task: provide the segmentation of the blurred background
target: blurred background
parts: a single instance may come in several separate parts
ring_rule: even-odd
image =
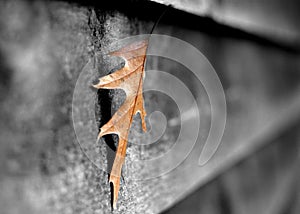
[[[246,214],[250,213],[277,214],[295,214],[300,212],[299,154],[300,136],[300,36],[299,19],[300,3],[295,0],[282,1],[278,0],[170,0],[76,1],[16,1],[2,0],[0,4],[0,103],[0,213],[165,213]],[[72,113],[72,100],[75,84],[82,70],[91,59],[98,59],[96,76],[103,76],[115,69],[120,62],[98,55],[103,49],[118,40],[129,36],[150,33],[170,35],[190,43],[203,53],[215,69],[223,86],[227,105],[227,121],[222,142],[213,158],[204,166],[198,166],[198,158],[208,134],[211,114],[208,97],[202,85],[185,66],[163,58],[151,57],[147,58],[147,69],[159,69],[178,77],[191,91],[200,106],[201,124],[198,141],[189,156],[173,171],[151,180],[134,180],[136,174],[148,168],[141,165],[134,169],[126,168],[123,173],[117,211],[111,209],[111,193],[107,172],[98,169],[81,150],[73,128]],[[166,132],[156,144],[142,147],[129,143],[126,160],[130,165],[131,161],[152,157],[167,152],[178,136],[179,126],[170,125],[170,121],[176,121],[179,117],[177,106],[169,96],[148,91],[144,96],[148,113],[159,109],[167,118]],[[95,109],[87,109],[97,116],[99,128],[111,117],[111,109],[116,110],[124,98],[124,94],[119,91],[98,91],[95,100]],[[92,142],[86,149],[86,153],[93,153],[108,170],[111,164],[110,141],[117,144],[117,138],[102,139],[98,144]],[[146,85],[156,84],[157,78],[144,79]],[[132,127],[138,129],[139,121],[137,117]],[[167,49],[170,44],[166,44],[162,49]]]

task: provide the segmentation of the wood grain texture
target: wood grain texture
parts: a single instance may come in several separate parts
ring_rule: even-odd
[[[1,211],[8,213],[111,213],[109,180],[107,173],[98,169],[82,152],[73,129],[72,114],[72,97],[77,78],[85,65],[104,47],[121,38],[141,33],[149,33],[157,17],[150,15],[153,11],[146,7],[138,13],[132,13],[135,3],[123,8],[116,5],[117,9],[80,2],[62,1],[54,2],[0,1],[0,65],[1,69],[0,126],[0,159],[0,195]],[[299,191],[299,184],[293,184],[293,164],[299,148],[299,141],[296,136],[273,140],[288,130],[296,134],[300,132],[290,126],[299,122],[299,83],[300,79],[299,52],[297,48],[291,50],[224,25],[220,25],[198,16],[188,16],[172,10],[160,22],[154,32],[173,35],[189,42],[199,49],[210,61],[217,71],[225,90],[228,107],[228,122],[224,141],[216,154],[209,164],[203,168],[196,166],[203,141],[199,141],[195,151],[175,170],[163,176],[148,181],[136,181],[134,176],[145,171],[145,166],[138,165],[124,171],[124,180],[121,180],[118,207],[113,213],[158,213],[172,206],[209,182],[223,175],[228,169],[228,174],[206,191],[218,205],[212,202],[209,197],[200,200],[196,194],[195,199],[209,210],[228,210],[227,205],[234,206],[237,212],[252,207],[259,209],[265,205],[259,202],[270,195],[274,195],[274,200],[268,200],[268,210],[276,210],[280,206],[281,196],[279,192],[289,196],[289,189],[292,184]],[[200,101],[202,113],[201,118],[201,136],[205,139],[206,129],[209,125],[209,107],[204,89],[188,73],[185,67],[166,60],[151,58],[149,62],[149,69],[157,69],[166,71],[176,76],[186,84]],[[171,148],[179,130],[170,126],[162,140],[155,145],[142,148],[129,144],[126,157],[128,165],[136,160],[148,158],[161,154]],[[166,114],[167,121],[178,121],[179,115],[176,106],[166,95],[148,93],[144,98],[147,111],[158,109]],[[101,106],[103,92],[92,101],[96,103],[95,109],[89,109],[80,116],[99,114],[99,124],[103,122],[104,110],[107,116],[122,104],[125,95],[116,90],[110,92],[104,97],[112,99],[111,107]],[[88,149],[106,165],[107,147],[103,140],[95,145],[97,126],[92,128],[84,124],[90,131],[86,138],[91,140]],[[121,63],[115,59],[102,57],[97,76],[105,76]],[[296,196],[299,192],[292,195],[289,204],[300,212]],[[276,141],[283,145],[274,150],[265,145],[271,145]],[[157,79],[146,79],[145,84],[158,84]],[[272,151],[256,156],[263,147]],[[133,124],[134,129],[139,130],[140,121],[136,120]],[[272,178],[268,178],[274,171],[274,178],[283,182],[273,183]],[[249,164],[241,165],[241,160],[252,159]],[[202,24],[199,28],[190,24],[196,21]],[[241,204],[235,202],[237,198],[243,198]],[[155,3],[152,9],[162,10]],[[83,103],[92,102],[83,96]],[[265,187],[263,192],[259,191],[261,185]],[[151,166],[158,169],[162,164]],[[131,142],[137,139],[135,134]],[[260,169],[261,160],[264,166]],[[171,44],[165,44],[164,49]]]

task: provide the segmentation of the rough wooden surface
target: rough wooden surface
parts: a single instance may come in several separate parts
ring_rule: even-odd
[[[136,13],[131,9],[135,4],[115,10],[101,4],[93,5],[65,2],[52,2],[2,1],[0,5],[0,33],[1,91],[0,150],[1,154],[0,193],[1,210],[10,213],[111,213],[110,190],[107,173],[96,168],[81,151],[74,133],[71,114],[73,92],[77,78],[88,61],[103,47],[121,38],[141,33],[149,33],[158,17],[146,18],[141,11]],[[141,182],[133,179],[135,175],[130,172],[125,172],[116,213],[158,213],[172,205],[255,151],[270,142],[270,137],[286,130],[291,123],[296,123],[299,119],[299,69],[299,50],[287,48],[224,26],[219,25],[210,21],[171,10],[161,21],[154,32],[172,35],[190,42],[203,52],[215,68],[224,86],[228,107],[228,121],[222,145],[212,160],[203,168],[197,165],[202,139],[187,160],[172,172],[156,179]],[[203,137],[208,124],[209,111],[205,111],[207,102],[203,88],[186,75],[187,69],[163,59],[158,60],[153,58],[148,65],[153,68],[165,70],[177,76],[191,88],[195,96],[201,100],[203,112]],[[164,144],[159,144],[148,150],[140,150],[133,145],[128,147],[127,161],[137,160],[140,156],[147,157],[159,153],[172,144],[176,130],[170,130]],[[171,102],[165,97],[153,96],[145,94],[146,107],[152,110],[156,107],[167,113]],[[110,72],[116,62],[108,63],[104,59],[103,70],[99,70],[99,77]],[[111,92],[105,97],[115,99],[117,105],[111,108],[116,109],[123,96],[120,92]],[[284,151],[292,157],[298,156],[296,138],[290,138],[290,146],[295,148],[294,152]],[[99,145],[99,156],[104,158],[107,154],[105,142]],[[229,188],[232,198],[238,195],[239,190]],[[193,21],[201,21],[201,27],[190,25]],[[178,116],[174,107],[174,113],[169,113],[169,118]],[[224,182],[232,182],[230,172]],[[290,182],[283,180],[279,181],[280,186]],[[156,84],[155,80],[148,79],[148,84]],[[97,116],[102,117],[105,112],[99,112]],[[251,167],[256,164],[244,168],[251,172]],[[236,177],[243,178],[242,172]],[[247,209],[239,207],[236,211]],[[180,17],[185,17],[183,22]]]
[[[300,5],[298,1],[294,0],[288,0],[284,2],[277,0],[231,0],[152,0],[152,1],[171,6],[184,11],[201,16],[207,16],[221,23],[256,34],[291,45],[295,45],[299,46],[300,31],[298,22]]]
[[[240,162],[234,167],[226,171],[216,179],[210,182],[190,195],[185,199],[179,202],[164,213],[206,213],[215,214],[219,213],[234,214],[260,213],[265,214],[277,214],[286,213],[293,214],[299,212],[299,150],[294,148],[299,148],[299,123],[292,126],[285,132],[274,137],[270,144],[254,155]]]
[[[6,1],[1,3],[1,79],[4,78],[1,90],[1,200],[1,210],[7,213],[96,213],[111,212],[110,199],[110,188],[107,178],[107,173],[99,170],[90,162],[80,150],[73,128],[71,115],[73,90],[78,76],[85,65],[103,45],[134,33],[139,33],[143,23],[131,20],[119,12],[113,13],[73,3],[57,2],[48,2]],[[127,196],[127,206],[120,206],[120,212],[134,210],[139,211],[132,203],[138,204],[135,200],[136,196],[132,194]],[[110,70],[100,70],[99,76]]]

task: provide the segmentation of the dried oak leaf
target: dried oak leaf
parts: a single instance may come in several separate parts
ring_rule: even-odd
[[[125,61],[125,66],[113,73],[99,79],[99,83],[93,86],[98,89],[120,89],[124,90],[126,94],[126,98],[124,102],[118,110],[106,124],[101,127],[98,137],[98,139],[103,136],[109,134],[117,134],[119,137],[118,147],[112,169],[110,175],[109,182],[113,184],[113,206],[115,209],[120,185],[120,179],[122,166],[125,160],[127,141],[128,136],[133,117],[136,113],[140,113],[142,124],[142,128],[144,132],[147,130],[145,120],[146,114],[142,92],[143,87],[144,67],[146,56],[146,51],[148,44],[147,40],[142,40],[144,41],[135,42],[109,54],[108,55],[122,57]]]

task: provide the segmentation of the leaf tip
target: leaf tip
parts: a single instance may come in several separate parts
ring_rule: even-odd
[[[102,131],[102,129],[100,129],[97,137],[97,141],[99,141],[101,137],[105,135]]]
[[[101,139],[99,138],[101,138],[100,133],[99,133],[97,137],[96,143],[97,142]]]
[[[92,84],[92,88],[93,87],[97,89],[98,89],[102,86],[100,86],[100,81],[96,84]]]
[[[109,184],[110,183],[113,190],[112,192],[113,196],[113,202],[112,200],[113,209],[116,209],[117,207],[118,194],[120,186],[119,180],[118,178],[111,175],[109,180]]]

